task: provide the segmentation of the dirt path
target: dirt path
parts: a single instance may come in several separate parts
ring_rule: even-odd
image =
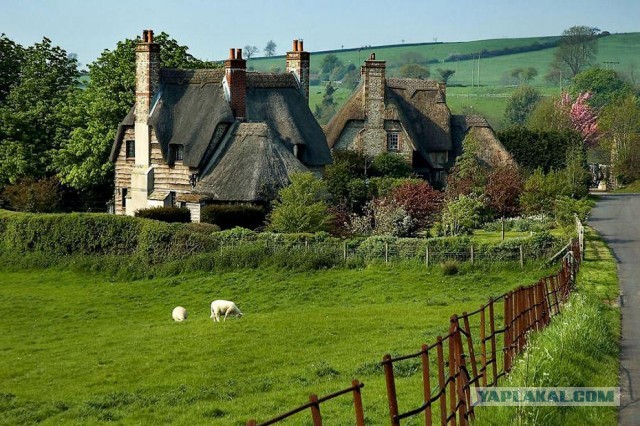
[[[598,230],[613,251],[618,263],[618,271],[621,285],[622,327],[620,383],[621,389],[621,406],[619,412],[619,425],[640,425],[640,194],[620,194],[618,195],[604,195],[593,210],[588,224]]]

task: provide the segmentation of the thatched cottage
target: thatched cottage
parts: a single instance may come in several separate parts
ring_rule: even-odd
[[[160,45],[153,42],[153,31],[144,31],[142,41],[136,46],[136,98],[134,107],[119,125],[110,158],[115,164],[115,213],[133,215],[136,210],[158,206],[185,206],[191,209],[192,221],[199,221],[201,207],[207,203],[258,203],[266,201],[276,189],[287,184],[290,173],[309,170],[319,174],[332,160],[325,136],[308,105],[309,81],[309,53],[304,51],[302,41],[295,40],[293,50],[286,55],[286,74],[268,74],[247,72],[241,49],[232,49],[223,69],[190,70],[160,69]]]
[[[384,152],[393,152],[402,156],[411,165],[415,172],[425,177],[436,186],[444,186],[447,172],[461,152],[463,139],[471,131],[481,143],[481,158],[491,164],[497,161],[514,161],[496,137],[488,122],[480,116],[470,116],[452,115],[446,103],[446,84],[433,81],[404,78],[386,78],[385,73],[386,61],[377,60],[373,53],[361,68],[361,82],[351,97],[332,119],[325,128],[328,144],[334,150],[358,150],[370,156],[374,156]]]

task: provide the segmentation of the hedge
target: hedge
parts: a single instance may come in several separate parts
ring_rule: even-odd
[[[210,205],[204,206],[201,210],[201,221],[207,223],[218,225],[222,229],[231,229],[237,227],[241,227],[251,229],[255,229],[264,225],[266,214],[264,207],[252,205],[232,204],[223,204],[219,205]]]
[[[134,213],[136,217],[151,219],[171,223],[187,223],[191,221],[191,213],[187,208],[173,207],[154,207],[138,210]]]
[[[444,253],[469,253],[472,241],[469,237],[447,237],[427,239],[385,237],[376,236],[363,239],[341,240],[326,233],[306,234],[292,234],[258,233],[241,227],[217,232],[214,226],[162,222],[146,219],[104,214],[79,213],[65,214],[37,214],[0,211],[0,252],[16,257],[33,254],[58,258],[72,256],[123,256],[133,258],[142,265],[168,263],[215,253],[215,265],[227,267],[238,265],[249,267],[256,265],[270,265],[288,268],[295,267],[322,268],[338,265],[343,259],[343,244],[347,244],[348,256],[366,261],[384,259],[387,244],[393,257],[423,259],[427,245],[434,256]],[[474,250],[494,260],[512,259],[522,245],[527,257],[539,258],[548,255],[561,244],[558,238],[543,232],[527,238],[512,239],[496,244],[474,244]]]

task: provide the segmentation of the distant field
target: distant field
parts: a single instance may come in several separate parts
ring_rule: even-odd
[[[195,275],[117,283],[105,276],[57,270],[18,272],[0,271],[0,309],[7,314],[0,324],[0,352],[4,360],[0,365],[0,424],[91,424],[110,421],[122,424],[243,425],[252,416],[262,421],[304,403],[311,392],[325,394],[347,387],[356,376],[364,382],[363,401],[368,424],[381,424],[388,416],[384,379],[377,365],[386,352],[409,353],[447,330],[450,315],[479,307],[489,296],[500,294],[520,284],[533,282],[548,272],[532,265],[523,271],[509,267],[469,271],[465,265],[460,275],[444,277],[437,264],[429,270],[416,266],[370,267],[360,270],[333,270],[299,273],[269,269]],[[235,300],[245,316],[215,325],[209,318],[209,303],[218,297]],[[352,424],[352,407],[349,397],[322,406],[329,424]],[[419,405],[421,377],[417,370],[406,372],[399,382],[403,389],[412,388],[412,394],[401,393],[402,403]],[[190,310],[186,323],[173,323],[170,311],[179,304]],[[303,424],[299,416],[289,425]]]
[[[560,86],[549,86],[544,77],[552,60],[555,48],[544,50],[480,59],[480,86],[478,87],[477,61],[463,61],[434,64],[429,65],[434,76],[437,68],[446,68],[455,69],[456,73],[449,81],[447,92],[447,102],[453,113],[475,113],[485,115],[494,128],[498,129],[502,127],[506,101],[515,87],[505,85],[503,78],[504,74],[517,67],[536,67],[539,74],[531,83],[545,95],[555,95],[560,93]],[[442,60],[451,54],[476,52],[485,49],[490,50],[529,45],[537,41],[543,43],[555,39],[553,37],[489,40],[458,43],[427,44],[416,46],[405,46],[363,49],[359,51],[348,51],[334,53],[345,63],[361,64],[373,50],[378,59],[387,60],[391,66],[401,58],[402,54],[410,51],[419,52],[429,59],[437,59]],[[619,62],[615,69],[624,73],[633,65],[640,66],[640,33],[614,34],[599,40],[599,52],[595,64],[602,64],[603,60]],[[284,57],[275,58],[258,58],[250,61],[248,65],[267,72],[272,66],[284,67]],[[310,103],[312,110],[321,101],[325,86],[312,86],[310,90]],[[340,107],[349,96],[349,91],[340,88],[333,97]],[[317,72],[317,68],[326,54],[312,54],[312,72]],[[388,71],[392,76],[395,71],[392,67]],[[472,88],[472,73],[474,84]]]

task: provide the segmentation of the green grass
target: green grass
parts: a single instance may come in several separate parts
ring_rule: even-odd
[[[480,83],[478,88],[477,73],[477,61],[464,61],[429,64],[433,77],[437,77],[436,68],[446,68],[455,69],[457,73],[448,81],[447,96],[447,103],[454,114],[468,114],[472,113],[484,115],[497,131],[504,126],[503,120],[507,99],[516,87],[506,85],[503,76],[514,68],[521,67],[535,67],[538,71],[538,76],[530,83],[547,96],[560,94],[560,87],[548,85],[544,78],[552,61],[555,47],[544,50],[480,59]],[[388,76],[394,76],[397,71],[397,64],[405,53],[411,51],[420,53],[429,59],[437,59],[441,61],[451,54],[477,52],[484,49],[491,50],[502,48],[531,45],[534,41],[547,42],[555,37],[485,40],[455,43],[426,44],[415,46],[401,46],[363,49],[359,51],[344,51],[335,53],[344,64],[354,63],[358,67],[374,50],[378,59],[386,60],[388,68],[387,72]],[[605,61],[620,62],[616,66],[616,71],[627,72],[631,66],[637,66],[637,59],[640,54],[640,33],[613,34],[599,40],[599,49],[594,65],[601,65]],[[258,58],[250,60],[249,65],[260,71],[268,71],[272,66],[284,67],[284,57]],[[324,92],[324,86],[311,86],[310,91],[310,105],[313,111],[320,101]],[[326,54],[312,54],[311,63],[311,73],[317,73],[322,60]],[[339,89],[334,97],[339,109],[349,96],[349,90]],[[472,86],[472,69],[473,75],[474,88]]]
[[[629,184],[617,189],[611,192],[616,193],[640,193],[640,179]]]
[[[617,387],[619,366],[620,312],[616,304],[619,291],[616,262],[606,244],[591,230],[587,231],[586,258],[579,273],[577,291],[570,299],[561,315],[553,319],[550,326],[541,333],[533,335],[526,352],[517,360],[509,378],[501,386],[528,387],[563,386],[578,387]],[[586,407],[487,407],[476,410],[478,425],[492,425],[511,424],[526,425],[549,424],[586,425],[617,425],[617,407]]]
[[[0,326],[0,351],[5,361],[0,365],[0,420],[2,424],[101,422],[243,425],[252,416],[262,421],[304,403],[311,391],[323,395],[348,386],[355,376],[364,382],[363,398],[367,420],[374,424],[384,423],[388,415],[384,381],[377,364],[385,353],[409,353],[447,330],[449,315],[476,308],[491,295],[498,295],[520,284],[532,282],[550,271],[528,265],[523,272],[508,266],[471,270],[464,264],[457,275],[444,276],[439,266],[428,269],[398,265],[354,270],[338,269],[305,273],[271,270],[245,270],[229,273],[210,273],[130,282],[113,280],[100,274],[70,272],[60,268],[0,273],[0,308],[6,315]],[[246,316],[216,325],[209,318],[209,303],[218,297],[234,300]],[[323,406],[323,412],[332,424],[352,423],[352,408],[349,396]],[[405,405],[418,402],[420,397],[420,376],[412,370],[399,379],[399,396]],[[170,311],[179,304],[189,309],[189,319],[183,323],[173,323]],[[288,424],[299,424],[305,414]]]

